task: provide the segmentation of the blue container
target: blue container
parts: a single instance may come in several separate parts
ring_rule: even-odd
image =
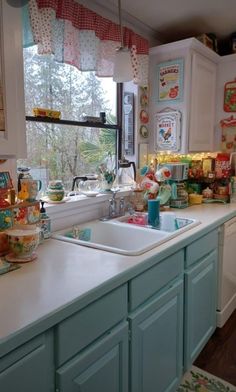
[[[148,224],[154,227],[158,227],[160,222],[160,201],[155,199],[156,200],[148,200]]]

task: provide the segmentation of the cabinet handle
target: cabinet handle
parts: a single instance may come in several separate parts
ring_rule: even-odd
[[[130,328],[128,331],[128,341],[131,341],[132,335]]]

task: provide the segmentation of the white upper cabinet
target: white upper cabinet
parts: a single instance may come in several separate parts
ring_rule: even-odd
[[[5,0],[0,2],[0,95],[1,126],[0,135],[0,157],[14,157],[22,158],[26,156],[26,142],[25,119],[24,83],[23,74],[22,30],[21,25],[21,9],[12,7]],[[3,113],[5,118],[3,123]]]
[[[214,132],[215,116],[216,94],[216,64],[197,53],[193,53],[192,58],[192,71],[191,94],[190,110],[189,129],[189,151],[214,151]]]
[[[217,65],[220,57],[217,54],[194,38],[184,40],[159,46],[151,49],[150,54],[150,130],[153,136],[152,145],[156,146],[156,139],[157,125],[155,119],[157,113],[166,109],[179,111],[181,115],[180,134],[180,140],[179,147],[175,152],[182,153],[211,151],[215,151],[215,116],[216,94],[216,81]],[[182,88],[182,94],[177,102],[173,99],[161,102],[158,99],[158,66],[162,63],[175,60],[183,63],[183,69]]]

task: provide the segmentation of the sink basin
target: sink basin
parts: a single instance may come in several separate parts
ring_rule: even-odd
[[[142,227],[148,229],[166,231],[162,226],[162,219],[163,213],[160,213],[160,223],[159,227],[155,228],[152,227],[146,224],[147,220],[147,213],[136,213],[132,215],[125,215],[118,218],[113,219],[112,222],[114,223],[118,223],[120,222],[134,226]],[[174,231],[171,231],[172,236],[173,234],[178,235],[185,231],[190,229],[200,224],[201,222],[195,219],[186,218],[182,217],[176,217],[175,222],[176,220],[176,227]]]
[[[131,224],[127,224],[126,217],[122,217],[114,220],[104,222],[97,220],[89,222],[65,229],[54,233],[53,238],[60,240],[107,251],[120,254],[129,255],[138,255],[146,252],[176,236],[200,223],[195,220],[185,220],[186,225],[173,232],[169,232],[161,230],[155,230],[147,226],[140,226]]]
[[[159,231],[137,227],[118,222],[115,224],[112,222],[104,222],[98,220],[79,225],[79,228],[70,228],[54,233],[53,238],[68,242],[70,242],[85,246],[121,254],[130,255],[138,255],[143,253],[166,241],[169,236],[169,233],[159,230]]]

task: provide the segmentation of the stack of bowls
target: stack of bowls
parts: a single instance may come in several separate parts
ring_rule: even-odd
[[[64,187],[61,180],[54,180],[54,181],[50,181],[47,190],[47,195],[48,199],[55,202],[62,201],[64,197],[65,193]]]

